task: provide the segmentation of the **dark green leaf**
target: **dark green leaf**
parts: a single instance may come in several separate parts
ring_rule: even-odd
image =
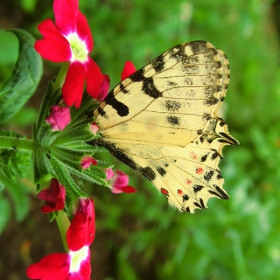
[[[21,108],[35,91],[40,80],[42,73],[42,62],[41,58],[34,48],[34,44],[35,40],[29,33],[23,30],[15,29],[11,31],[19,38],[19,56],[13,74],[4,84],[0,92],[0,123],[4,122],[11,118],[14,114],[18,112]]]

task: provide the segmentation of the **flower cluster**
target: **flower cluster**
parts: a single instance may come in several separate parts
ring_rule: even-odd
[[[29,266],[27,270],[27,276],[31,279],[61,279],[59,280],[68,279],[66,280],[75,279],[90,279],[91,268],[90,263],[90,252],[89,245],[93,242],[95,234],[95,221],[94,204],[92,199],[82,198],[79,201],[79,206],[69,227],[66,234],[66,239],[69,251],[68,253],[54,253],[43,257],[40,261]]]
[[[75,105],[76,109],[81,105],[84,84],[86,81],[86,90],[93,98],[97,98],[99,94],[101,85],[104,79],[103,75],[97,64],[89,57],[89,53],[93,50],[93,40],[89,26],[85,17],[78,9],[78,0],[55,0],[53,6],[55,18],[55,25],[51,19],[47,19],[37,26],[44,38],[37,41],[34,46],[38,53],[45,59],[56,62],[66,62],[70,63],[62,88],[63,99],[67,106]]]
[[[54,0],[53,8],[55,17],[55,24],[51,19],[47,19],[37,26],[43,38],[36,41],[35,46],[36,51],[44,58],[51,61],[63,63],[61,70],[55,81],[54,92],[61,88],[64,104],[54,105],[50,108],[49,114],[44,120],[50,127],[50,134],[60,136],[68,125],[69,131],[72,126],[71,117],[73,110],[68,107],[73,106],[78,109],[82,101],[84,86],[89,95],[97,101],[101,103],[108,93],[110,86],[110,79],[108,75],[102,73],[97,64],[90,58],[89,54],[93,48],[93,38],[85,16],[81,13],[78,7],[78,0]],[[91,268],[90,263],[90,246],[94,239],[95,233],[95,223],[94,204],[92,199],[79,196],[77,209],[71,213],[71,209],[65,205],[67,194],[67,185],[63,186],[57,178],[53,178],[49,187],[40,191],[37,197],[43,201],[41,208],[42,213],[51,213],[52,217],[55,217],[58,224],[63,224],[64,230],[60,229],[67,253],[54,253],[43,257],[40,261],[29,266],[27,270],[27,276],[31,279],[90,279]],[[128,185],[129,179],[128,175],[119,170],[114,172],[111,168],[100,167],[106,174],[105,185],[109,186],[113,194],[137,192],[133,187]],[[81,173],[89,174],[98,165],[98,161],[90,155],[76,156],[79,161],[77,168],[83,169]],[[121,75],[122,80],[137,71],[131,61],[127,61]],[[99,132],[99,127],[94,121],[89,128],[91,135],[96,136]],[[67,213],[72,217],[71,224],[63,209],[67,209]]]

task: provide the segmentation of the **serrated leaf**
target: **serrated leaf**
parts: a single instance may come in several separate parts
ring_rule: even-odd
[[[50,178],[51,180],[50,171],[50,163],[46,153],[44,153],[44,150],[39,148],[35,150],[34,151],[33,156],[34,176],[34,182],[37,183],[41,183],[49,180]]]
[[[55,158],[54,157],[50,160],[51,162],[51,170],[54,177],[58,179],[59,182],[64,186],[65,186],[67,192],[67,196],[68,195],[70,191],[74,196],[79,197],[86,197],[86,195],[78,186],[72,178],[70,174],[66,168],[65,168],[64,164]]]
[[[42,60],[38,53],[35,51],[34,47],[35,39],[27,32],[23,30],[17,29],[9,30],[12,32],[18,37],[19,41],[19,56],[15,68],[11,77],[5,82],[0,91],[0,123],[5,122],[18,112],[21,108],[35,91],[40,80],[42,73]]]

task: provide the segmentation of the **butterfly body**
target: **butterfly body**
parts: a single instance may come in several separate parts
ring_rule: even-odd
[[[228,195],[222,187],[224,181],[218,167],[224,145],[235,145],[239,143],[228,133],[227,127],[223,120],[217,116],[217,111],[225,96],[229,80],[229,65],[225,54],[206,41],[194,41],[173,47],[167,51],[117,85],[100,104],[94,112],[95,120],[99,126],[102,137],[91,141],[91,144],[102,146],[109,150],[114,156],[149,179],[161,193],[167,197],[169,202],[181,211],[193,212],[197,208],[206,208],[206,204],[209,198],[215,196],[221,199],[227,199]]]

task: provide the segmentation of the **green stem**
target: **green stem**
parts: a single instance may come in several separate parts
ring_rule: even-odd
[[[57,77],[56,76],[55,82],[53,88],[53,92],[57,91],[58,89],[62,88],[62,87],[64,83],[69,66],[69,65],[68,61],[67,63],[62,63],[60,70]]]
[[[2,148],[9,149],[13,149],[24,150],[33,151],[34,149],[35,143],[30,139],[26,139],[14,137],[6,136],[0,136],[0,149]]]
[[[57,213],[56,220],[60,233],[63,244],[66,251],[68,252],[69,250],[66,240],[66,233],[70,225],[70,222],[65,212],[63,211],[58,211]]]

